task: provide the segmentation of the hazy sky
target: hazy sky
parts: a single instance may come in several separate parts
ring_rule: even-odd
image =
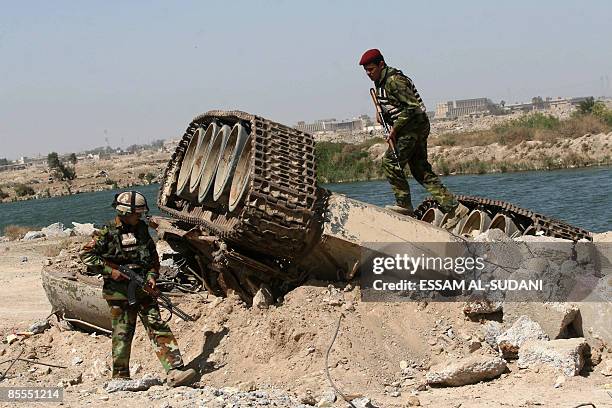
[[[412,2],[404,1],[209,1],[85,2],[71,1],[5,1],[0,1],[0,157],[33,156],[51,151],[70,152],[105,145],[105,136],[112,147],[180,136],[193,116],[211,109],[242,109],[292,126],[299,120],[330,118],[342,119],[372,112],[368,91],[370,82],[356,62],[365,48],[380,48],[389,64],[401,69],[414,80],[430,111],[438,101],[478,97],[514,102],[542,96],[612,95],[606,76],[612,79],[612,1],[463,1]]]

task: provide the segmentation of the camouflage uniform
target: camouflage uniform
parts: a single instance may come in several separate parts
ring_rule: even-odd
[[[112,268],[104,263],[107,261],[121,265],[128,265],[133,269],[154,278],[158,278],[159,261],[154,242],[149,234],[147,224],[141,220],[136,226],[123,225],[117,218],[116,223],[101,230],[100,234],[84,247],[81,253],[81,259],[92,271],[103,275],[104,279],[103,295],[109,305],[112,319],[112,337],[113,377],[129,377],[129,363],[132,339],[135,331],[136,315],[139,315],[157,355],[165,370],[184,367],[177,343],[168,325],[161,318],[157,301],[142,290],[137,291],[138,304],[132,306],[128,305],[127,294],[128,280],[116,281],[110,278]]]
[[[397,205],[408,209],[412,209],[410,190],[403,169],[407,164],[414,178],[430,192],[443,211],[449,211],[458,204],[454,196],[442,183],[434,172],[427,158],[427,140],[430,130],[430,126],[424,105],[412,81],[400,71],[387,65],[382,71],[380,80],[375,83],[378,96],[384,112],[385,121],[396,130],[396,149],[398,153],[399,166],[390,149],[388,149],[383,159],[383,169],[396,197]]]

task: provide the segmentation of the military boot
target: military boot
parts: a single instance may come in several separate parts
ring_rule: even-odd
[[[403,207],[396,205],[388,205],[384,207],[386,209],[397,213],[403,215],[414,217],[414,210],[410,208]]]
[[[445,223],[441,227],[445,229],[450,230],[456,226],[460,221],[464,217],[469,213],[469,208],[460,203],[451,209],[447,214]]]
[[[196,376],[196,372],[194,369],[174,368],[169,371],[167,375],[167,384],[172,387],[177,387],[188,383]]]

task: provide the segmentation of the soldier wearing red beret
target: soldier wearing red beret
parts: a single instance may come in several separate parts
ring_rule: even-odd
[[[453,194],[444,186],[433,170],[427,158],[427,140],[430,130],[430,125],[425,106],[412,80],[399,70],[386,65],[383,55],[378,49],[370,49],[363,54],[359,62],[368,76],[374,83],[385,121],[391,128],[389,138],[396,148],[399,160],[394,160],[392,152],[388,149],[383,159],[383,169],[395,195],[396,205],[389,208],[395,211],[407,215],[414,215],[409,186],[404,173],[404,166],[408,166],[414,178],[430,192],[442,211],[449,213],[444,228],[453,228],[463,216],[467,214],[468,209],[457,201]]]

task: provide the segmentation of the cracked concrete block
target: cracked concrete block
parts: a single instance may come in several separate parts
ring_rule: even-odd
[[[459,386],[476,383],[485,380],[495,378],[502,374],[505,370],[507,365],[505,360],[497,356],[490,356],[480,355],[478,356],[472,356],[458,361],[452,360],[435,366],[431,368],[426,375],[426,380],[428,384],[435,384],[447,386]]]
[[[560,371],[566,376],[577,376],[583,368],[585,361],[585,356],[589,349],[586,339],[582,338],[575,338],[571,339],[561,339],[549,341],[535,340],[528,341],[523,344],[519,351],[518,367],[525,368],[535,367],[539,365],[546,365]]]
[[[508,359],[515,359],[521,346],[528,340],[548,340],[548,336],[543,331],[539,324],[530,319],[528,316],[522,315],[515,322],[512,327],[502,334],[497,339],[497,344],[504,357]]]

